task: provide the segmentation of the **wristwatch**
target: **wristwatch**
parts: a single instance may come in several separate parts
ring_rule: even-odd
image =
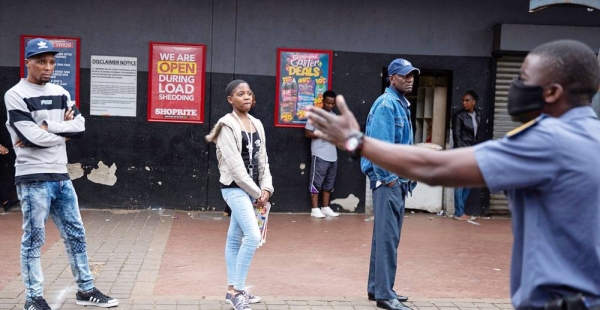
[[[353,133],[346,139],[345,146],[345,150],[350,153],[351,157],[354,158],[359,158],[361,155],[361,153],[363,145],[364,133],[358,131]]]

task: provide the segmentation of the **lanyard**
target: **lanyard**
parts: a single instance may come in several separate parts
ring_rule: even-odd
[[[248,173],[251,178],[253,178],[253,168],[254,170],[253,159],[254,156],[253,151],[253,134],[251,131],[253,124],[251,120],[249,118],[250,126],[250,130],[247,130],[245,126],[241,120],[235,112],[231,112],[243,128],[248,141],[248,143],[247,147],[249,152],[249,156]]]

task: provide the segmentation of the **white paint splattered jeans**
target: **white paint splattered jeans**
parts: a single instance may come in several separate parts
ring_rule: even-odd
[[[32,182],[17,184],[17,190],[23,214],[23,235],[21,245],[21,272],[25,287],[27,301],[43,294],[43,277],[40,259],[41,253],[41,248],[45,241],[45,225],[49,214],[63,239],[73,275],[81,291],[91,290],[94,286],[89,267],[86,249],[85,233],[78,206],[77,197],[71,181]]]
[[[240,188],[221,188],[222,196],[232,211],[230,223],[227,235],[225,254],[227,270],[228,285],[233,285],[235,290],[245,290],[245,283],[251,262],[261,238],[256,217],[250,196],[245,191]]]

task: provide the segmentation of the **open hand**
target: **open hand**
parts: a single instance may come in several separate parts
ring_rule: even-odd
[[[336,105],[341,115],[335,115],[322,109],[315,108],[312,106],[307,106],[308,114],[308,122],[312,124],[317,129],[314,133],[318,137],[328,141],[334,144],[340,149],[344,149],[345,142],[350,135],[355,132],[360,131],[360,127],[352,112],[348,108],[344,98],[341,94],[336,97]]]

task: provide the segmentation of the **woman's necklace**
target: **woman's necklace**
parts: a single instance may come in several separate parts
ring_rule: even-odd
[[[253,178],[253,171],[254,167],[253,162],[253,134],[252,132],[253,124],[248,117],[248,120],[250,124],[250,130],[248,130],[235,111],[232,112],[232,113],[243,128],[248,141],[247,150],[248,148],[249,156],[249,163],[247,167],[248,169],[248,173],[251,178]]]

